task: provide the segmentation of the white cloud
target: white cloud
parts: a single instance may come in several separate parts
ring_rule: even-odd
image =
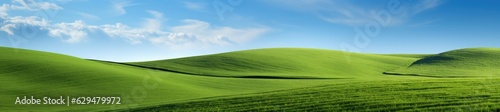
[[[115,37],[123,38],[129,41],[133,44],[137,44],[142,43],[142,40],[148,40],[153,43],[165,45],[171,48],[182,48],[198,46],[223,45],[236,44],[245,42],[257,37],[269,31],[269,28],[245,28],[241,29],[229,27],[212,27],[209,23],[202,21],[196,20],[192,20],[188,19],[183,21],[184,23],[183,25],[170,27],[167,31],[162,28],[164,19],[163,14],[159,12],[155,11],[148,11],[152,16],[152,18],[148,18],[143,21],[142,27],[136,28],[132,28],[124,24],[120,23],[113,25],[103,25],[98,27],[110,37]]]
[[[351,1],[342,1],[320,0],[296,0],[292,1],[286,0],[263,0],[263,1],[277,6],[296,11],[310,13],[315,15],[319,18],[323,20],[331,23],[352,26],[356,26],[363,25],[370,21],[374,20],[373,16],[369,13],[372,11],[386,10],[387,2],[382,2],[379,4],[361,5],[360,3]],[[392,15],[392,19],[389,25],[398,25],[408,21],[409,18],[417,14],[436,7],[444,2],[440,0],[420,0],[418,1],[413,1],[416,3],[407,3],[401,2],[401,7],[405,9],[402,14],[396,15]]]
[[[154,17],[150,18],[146,18],[143,22],[142,27],[138,28],[131,28],[128,26],[124,24],[120,23],[118,23],[114,25],[103,25],[99,28],[109,36],[112,37],[119,37],[124,38],[134,44],[138,44],[143,42],[141,40],[146,38],[148,37],[152,37],[165,36],[169,33],[162,31],[161,26],[163,25],[162,23],[164,19],[163,14],[159,12],[155,11],[146,11]]]
[[[14,24],[9,24],[2,26],[0,29],[0,31],[3,31],[10,35],[14,35],[14,31],[11,29],[16,29],[17,26]]]
[[[203,21],[186,19],[188,20],[184,20],[184,25],[172,27],[171,30],[172,32],[181,33],[194,37],[199,41],[206,44],[227,45],[233,43],[242,43],[257,37],[269,31],[269,30],[270,29],[261,27],[259,28],[244,28],[240,29],[229,27],[213,27],[208,23]]]
[[[124,1],[120,2],[112,2],[112,7],[116,15],[122,15],[127,13],[125,9],[127,7],[136,5],[137,4],[133,4],[129,1]]]
[[[11,5],[11,8],[14,10],[29,10],[33,11],[44,10],[54,9],[56,10],[63,9],[63,8],[55,4],[47,2],[37,2],[33,0],[14,0],[13,2],[20,4],[22,6],[15,5]]]
[[[87,35],[87,31],[92,31],[90,30],[95,29],[95,26],[86,25],[83,21],[79,20],[76,21],[71,23],[64,23],[50,24],[50,21],[46,20],[46,19],[35,16],[24,17],[22,16],[17,16],[13,17],[7,17],[3,22],[0,31],[3,31],[10,35],[14,35],[15,34],[14,30],[20,28],[17,26],[35,26],[40,28],[37,30],[44,30],[48,31],[48,35],[53,37],[57,37],[61,38],[66,42],[72,43],[76,43],[81,41],[85,39]]]
[[[72,43],[77,43],[86,40],[89,33],[98,32],[102,32],[106,35],[113,38],[122,38],[133,44],[139,44],[144,41],[148,41],[155,44],[165,45],[170,48],[201,47],[216,45],[240,44],[257,37],[269,31],[269,28],[265,27],[243,28],[236,28],[224,26],[218,27],[213,26],[209,23],[203,21],[197,20],[186,19],[182,25],[163,28],[165,19],[163,13],[155,11],[146,11],[153,17],[145,18],[140,27],[130,27],[122,23],[98,25],[89,25],[81,20],[76,20],[73,22],[66,22],[51,24],[48,20],[35,16],[24,17],[20,16],[12,17],[7,17],[1,24],[0,30],[10,35],[15,35],[15,29],[17,29],[19,25],[36,26],[40,28],[39,30],[46,30],[48,36],[60,38],[65,42]],[[84,13],[79,13],[84,15]]]
[[[193,35],[189,35],[184,33],[169,33],[169,34],[161,36],[161,37],[150,38],[149,40],[153,43],[158,44],[162,44],[174,49],[179,49],[192,47],[195,45],[200,43],[200,42],[196,40],[196,39]]]
[[[7,11],[12,10],[25,10],[31,11],[50,10],[57,10],[64,9],[56,4],[47,2],[39,2],[32,0],[13,0],[12,3],[14,4],[2,4],[0,7],[0,18],[4,18],[8,17],[8,15]]]
[[[7,15],[7,12],[10,7],[10,5],[4,4],[0,6],[0,18],[4,18],[7,17],[8,13]]]
[[[74,21],[76,22],[68,23],[59,23],[52,26],[53,27],[48,29],[49,33],[50,36],[59,37],[68,37],[67,39],[63,39],[67,42],[72,43],[76,43],[81,41],[85,39],[87,35],[87,31],[93,26],[87,26],[84,21],[79,20]]]
[[[49,26],[49,21],[43,18],[42,18],[35,16],[24,17],[22,16],[16,16],[14,17],[8,17],[4,19],[4,23],[19,24],[27,25],[36,26],[44,27]]]
[[[0,29],[0,31],[3,31],[10,35],[14,35],[15,33],[14,31],[16,28],[17,30],[19,25],[34,26],[40,27],[42,29],[47,28],[45,27],[49,26],[49,21],[45,19],[37,17],[38,16],[21,17],[23,16],[16,16],[14,17],[6,17],[2,18],[4,19],[2,23],[3,26]]]
[[[127,40],[133,44],[137,44],[142,43],[141,40],[149,36],[150,34],[145,30],[141,29],[131,28],[124,24],[120,23],[116,23],[115,25],[103,25],[99,27],[99,29],[106,33],[108,36],[113,37],[118,37],[123,38]]]

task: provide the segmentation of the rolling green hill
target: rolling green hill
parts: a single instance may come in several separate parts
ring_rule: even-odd
[[[135,110],[164,110],[197,111],[210,110],[235,111],[239,110],[260,111],[297,110],[360,111],[371,110],[375,111],[394,110],[421,110],[425,108],[438,111],[456,108],[465,110],[494,110],[499,108],[500,89],[495,88],[499,79],[483,76],[496,76],[500,65],[497,60],[500,50],[493,48],[475,48],[455,50],[434,55],[393,54],[372,54],[352,53],[330,50],[295,48],[280,48],[248,50],[209,55],[157,61],[125,63],[81,59],[76,57],[38,51],[0,47],[0,105],[0,110],[15,111],[30,111],[34,110],[53,111],[70,111]],[[64,105],[14,105],[15,98],[25,96],[45,97],[74,96],[117,96],[122,97],[123,105],[72,105],[68,107]],[[472,79],[466,78],[474,75]],[[405,77],[394,75],[406,75]]]
[[[246,79],[224,78],[197,76],[168,72],[164,72],[119,64],[106,63],[86,60],[74,57],[44,52],[0,47],[0,90],[0,104],[2,104],[0,110],[19,111],[41,110],[48,111],[61,111],[65,110],[80,111],[90,111],[131,108],[177,102],[183,102],[200,98],[227,95],[251,93],[287,89],[332,83],[331,80],[286,80]],[[106,105],[75,105],[67,107],[64,105],[14,105],[16,97],[22,97],[24,96],[34,96],[39,98],[46,97],[73,96],[119,96],[123,98],[123,105],[114,106]],[[337,83],[344,82],[344,81],[338,79]]]
[[[418,59],[418,56],[402,55],[381,55],[371,54],[349,53],[340,51],[315,49],[295,48],[275,48],[271,49],[261,49],[241,51],[210,55],[182,58],[177,59],[129,63],[131,64],[149,67],[158,67],[164,69],[199,75],[237,77],[271,77],[294,78],[371,78],[382,75],[382,72],[395,69],[401,66],[404,66]]]
[[[496,48],[468,48],[464,49],[454,50],[430,56],[417,60],[407,67],[395,70],[389,73],[393,73],[405,75],[409,75],[428,76],[447,77],[495,77],[500,76],[500,49]]]

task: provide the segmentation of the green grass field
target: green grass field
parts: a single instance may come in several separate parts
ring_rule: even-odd
[[[454,50],[437,54],[422,55],[418,54],[372,54],[352,53],[330,50],[295,48],[283,48],[259,49],[166,60],[123,63],[84,59],[46,52],[0,47],[0,103],[0,110],[7,111],[294,111],[453,111],[498,111],[500,107],[500,91],[498,87],[500,62],[498,58],[500,54],[500,49],[492,48],[474,48]],[[50,96],[54,97],[63,96],[117,96],[122,97],[122,105],[14,105],[15,99],[23,96]]]
[[[352,53],[348,53],[339,51],[314,49],[294,48],[276,48],[272,49],[264,49],[250,50],[203,56],[192,57],[168,60],[164,60],[144,62],[129,63],[132,64],[151,67],[156,67],[189,73],[210,76],[246,77],[259,76],[299,78],[375,78],[380,76],[382,72],[407,65],[417,59],[409,56],[364,54]]]
[[[465,49],[462,49],[450,51],[427,57],[414,62],[410,66],[393,71],[397,73],[411,74],[415,74],[429,76],[437,76],[460,77],[495,77],[500,76],[500,64],[498,60],[500,56],[500,49],[492,48],[469,48]]]

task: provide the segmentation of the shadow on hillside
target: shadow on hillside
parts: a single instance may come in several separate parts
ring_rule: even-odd
[[[431,56],[420,59],[416,61],[411,64],[410,64],[409,68],[410,67],[414,65],[423,64],[427,64],[439,62],[444,61],[455,60],[454,58],[439,56],[441,55],[434,55],[436,56]]]
[[[122,63],[109,61],[95,60],[89,59],[87,60],[93,61],[107,63],[113,64],[117,64],[129,66],[141,68],[148,69],[156,70],[160,71],[176,73],[190,75],[203,76],[214,77],[233,78],[239,78],[258,79],[350,79],[348,78],[327,78],[309,77],[289,77],[271,76],[257,76],[259,75],[253,76],[226,76],[216,75],[197,73],[193,73],[180,71],[172,70],[167,69],[163,68],[150,67],[146,66],[138,65],[126,63]]]
[[[413,76],[424,77],[439,78],[466,78],[469,76],[439,76],[425,75],[419,74],[403,73],[387,72],[383,72],[383,74],[388,75],[403,76]]]

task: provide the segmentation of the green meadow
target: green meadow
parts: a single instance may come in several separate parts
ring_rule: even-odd
[[[447,51],[437,54],[374,54],[354,53],[332,50],[300,48],[276,48],[239,51],[208,55],[173,59],[142,62],[113,62],[102,60],[90,60],[47,52],[0,47],[0,110],[5,111],[500,111],[500,92],[499,88],[500,64],[500,48],[470,48]],[[16,98],[25,96],[48,97],[70,96],[75,97],[114,96],[121,97],[122,101],[120,105],[18,105],[14,104]]]

